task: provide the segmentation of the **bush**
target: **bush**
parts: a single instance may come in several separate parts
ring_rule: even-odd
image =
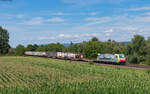
[[[93,65],[95,63],[91,61],[89,62],[88,63],[88,64]]]
[[[147,55],[146,58],[146,64],[150,65],[150,55]]]
[[[15,55],[19,55],[20,56],[24,55],[25,49],[26,48],[22,45],[18,45],[16,48],[16,50]]]
[[[150,74],[150,69],[149,70],[148,68],[147,73]]]
[[[134,55],[131,55],[127,57],[127,61],[132,64],[139,64],[138,60],[138,56]]]
[[[131,55],[127,56],[127,61],[132,64],[140,64],[141,62],[145,62],[146,59],[145,56],[143,56],[136,54]]]
[[[15,54],[15,50],[13,48],[9,48],[8,53],[10,55],[14,55]]]

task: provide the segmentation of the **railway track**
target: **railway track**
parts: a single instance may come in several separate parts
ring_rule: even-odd
[[[121,68],[133,68],[133,69],[149,69],[150,68],[150,66],[147,65],[128,64],[128,63],[124,65],[114,64],[114,63],[100,63],[100,62],[97,62],[92,60],[81,60],[81,61],[76,61],[77,62],[89,63],[89,62],[93,62],[94,64],[97,64],[97,65],[112,66],[112,67],[121,67]],[[74,60],[75,61],[75,60]]]
[[[129,64],[126,64],[125,67],[135,68],[142,69],[149,69],[150,67],[150,66],[142,65]]]
[[[150,66],[146,65],[148,66],[144,65],[130,64],[126,63],[128,64],[122,65],[111,63],[102,63],[91,60],[85,59],[81,60],[77,60],[65,59],[56,58],[52,58],[50,59],[61,60],[65,60],[73,62],[78,62],[87,63],[88,65],[89,62],[93,62],[93,64],[99,65],[110,66],[114,67],[127,68],[140,69],[149,69],[150,67]],[[46,57],[44,58],[48,58],[50,57]]]
[[[126,68],[138,69],[142,69],[145,70],[150,68],[150,66],[142,65],[129,64],[123,65],[118,65],[110,64],[96,63],[98,65],[111,66],[113,67]]]

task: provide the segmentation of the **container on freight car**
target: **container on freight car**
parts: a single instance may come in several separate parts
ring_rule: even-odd
[[[29,52],[25,52],[25,55],[32,56],[42,56],[46,57],[46,52],[31,52],[27,51]]]
[[[46,56],[50,58],[57,58],[57,52],[46,52]]]
[[[41,52],[33,52],[33,55],[36,56],[41,56]]]
[[[72,53],[68,53],[68,59],[75,59],[76,58],[76,54]]]
[[[46,52],[42,52],[42,56],[45,57],[46,57]]]
[[[60,52],[57,52],[57,58],[64,58],[64,53]]]
[[[57,52],[57,58],[60,58],[61,56],[61,52]]]
[[[38,56],[43,56],[43,52],[38,52]]]
[[[32,52],[32,55],[35,56],[44,56],[45,54],[45,52]]]
[[[64,59],[66,54],[62,52],[61,55],[62,59],[63,57]]]
[[[33,52],[32,55],[37,56],[38,56],[38,52]]]
[[[32,52],[25,52],[25,55],[32,56]]]
[[[68,57],[68,53],[63,53],[64,60],[65,59],[69,58]]]

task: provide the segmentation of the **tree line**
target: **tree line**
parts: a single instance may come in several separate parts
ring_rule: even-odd
[[[143,36],[139,35],[135,35],[132,39],[130,43],[126,44],[122,42],[117,42],[113,40],[109,40],[104,42],[100,41],[98,38],[94,37],[90,40],[88,41],[84,41],[80,43],[75,43],[75,44],[71,42],[69,47],[64,46],[63,44],[57,43],[53,43],[46,45],[38,45],[36,44],[32,45],[30,44],[25,47],[23,45],[19,45],[14,49],[11,48],[8,43],[9,43],[9,35],[6,29],[3,29],[1,26],[0,28],[0,54],[5,54],[20,55],[24,55],[24,52],[27,51],[39,51],[44,52],[42,51],[51,52],[66,52],[81,53],[83,54],[85,58],[91,59],[95,59],[97,57],[98,53],[105,53],[120,54],[125,54],[128,62],[136,64],[145,63],[150,65],[150,37],[148,37],[147,41]]]
[[[97,39],[99,38],[94,37],[90,40],[88,41],[84,41],[80,43],[76,43],[74,44],[71,42],[69,47],[65,47],[65,46],[59,43],[53,43],[46,45],[35,45],[37,44],[31,45],[31,44],[26,47],[25,47],[22,45],[18,45],[16,48],[16,54],[21,55],[23,55],[25,51],[39,51],[44,52],[42,51],[51,52],[68,52],[77,53],[81,53],[83,54],[85,58],[92,59],[96,59],[99,52],[100,53],[104,53],[121,54],[125,54],[128,62],[131,63],[137,64],[142,63],[150,64],[150,36],[146,41],[145,38],[143,36],[139,35],[135,35],[132,39],[130,43],[126,44],[123,42],[117,42],[113,40],[110,40],[103,42],[99,40]]]

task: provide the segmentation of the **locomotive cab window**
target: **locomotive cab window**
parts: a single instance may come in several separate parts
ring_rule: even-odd
[[[118,56],[115,57],[118,58]]]
[[[120,54],[119,56],[120,58],[124,58],[126,57],[122,54]]]

